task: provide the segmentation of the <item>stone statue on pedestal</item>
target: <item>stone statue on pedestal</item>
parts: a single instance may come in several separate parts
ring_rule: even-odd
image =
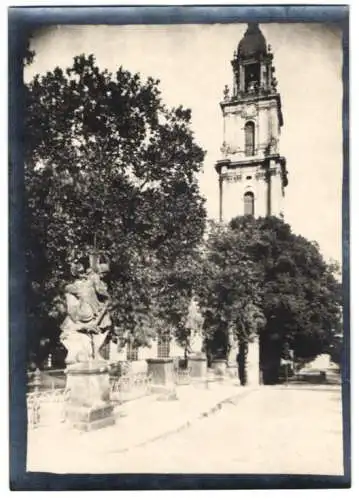
[[[65,286],[65,294],[67,310],[67,314],[61,326],[61,340],[68,352],[66,360],[67,364],[97,360],[103,361],[106,356],[104,350],[110,339],[111,325],[111,319],[108,311],[110,299],[106,284],[103,280],[103,276],[108,270],[108,264],[99,264],[94,268],[90,268],[85,272],[82,264],[72,264],[73,282]]]
[[[67,421],[75,428],[87,431],[112,425],[116,422],[113,413],[113,404],[110,399],[110,379],[105,350],[109,345],[111,334],[111,320],[109,312],[110,297],[103,276],[108,270],[108,264],[101,264],[97,262],[85,272],[82,265],[73,264],[72,268],[73,282],[65,286],[66,310],[66,316],[61,326],[61,340],[68,352],[66,360],[67,368],[67,387],[69,396],[66,402],[65,416]]]
[[[202,336],[203,319],[198,305],[196,301],[192,299],[189,305],[188,314],[186,324],[187,327],[190,331],[190,335],[188,339],[188,344],[187,348],[189,353],[198,353],[202,352],[203,344],[203,334]]]
[[[228,336],[228,344],[227,363],[227,367],[228,373],[231,377],[236,378],[238,377],[238,340],[232,328],[230,328]]]

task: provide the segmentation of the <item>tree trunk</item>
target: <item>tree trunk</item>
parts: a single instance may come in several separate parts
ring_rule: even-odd
[[[280,361],[281,343],[266,336],[262,338],[261,355],[261,361],[263,377],[263,381],[264,385],[273,385],[278,383],[280,365]]]
[[[248,343],[247,341],[243,341],[238,343],[238,363],[239,377],[241,385],[247,385],[247,359],[248,347]]]

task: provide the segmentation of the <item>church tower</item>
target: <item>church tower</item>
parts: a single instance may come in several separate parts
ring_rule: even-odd
[[[255,217],[271,215],[283,218],[283,206],[284,190],[288,182],[285,158],[279,154],[279,139],[283,120],[280,95],[277,90],[277,82],[274,76],[273,55],[257,23],[250,23],[232,59],[233,77],[232,89],[225,87],[223,100],[220,104],[224,121],[223,142],[221,150],[222,158],[215,165],[219,178],[219,220],[226,222],[239,215],[254,215]]]

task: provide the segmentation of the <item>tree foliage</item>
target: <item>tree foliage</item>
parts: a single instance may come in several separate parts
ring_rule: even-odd
[[[73,65],[65,70],[58,67],[42,76],[36,75],[27,87],[26,123],[24,140],[26,155],[26,194],[27,198],[26,227],[28,287],[28,315],[38,323],[35,328],[43,330],[55,298],[69,277],[69,262],[74,259],[83,259],[95,247],[109,259],[111,268],[109,279],[113,300],[113,315],[116,324],[133,334],[139,343],[147,342],[148,335],[167,325],[168,329],[178,325],[188,307],[192,285],[191,268],[204,230],[205,218],[204,201],[200,195],[196,176],[202,167],[204,152],[196,143],[190,127],[191,111],[182,107],[170,109],[162,102],[158,81],[150,78],[143,82],[139,74],[132,74],[120,67],[114,75],[98,67],[94,57],[82,55],[74,58]]]
[[[207,320],[208,330],[223,331],[228,325],[236,327],[239,337],[248,336],[248,332],[258,330],[261,337],[263,363],[272,362],[278,367],[284,345],[288,342],[296,357],[311,358],[329,349],[335,335],[340,329],[341,307],[341,287],[336,278],[337,268],[331,264],[327,264],[320,253],[318,245],[294,234],[289,225],[274,217],[256,219],[247,216],[233,219],[227,227],[214,228],[209,236],[201,286],[198,291]]]
[[[200,276],[196,289],[197,298],[204,317],[204,328],[208,342],[212,347],[215,355],[225,355],[228,349],[228,337],[230,330],[236,332],[240,341],[248,340],[256,330],[257,322],[261,319],[260,308],[260,296],[259,285],[261,276],[260,269],[252,259],[248,252],[247,241],[229,227],[212,223],[206,246],[206,250],[203,258]]]

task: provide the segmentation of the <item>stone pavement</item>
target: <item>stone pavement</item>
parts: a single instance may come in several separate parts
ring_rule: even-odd
[[[28,430],[27,470],[34,472],[73,473],[93,473],[98,471],[100,462],[111,462],[111,457],[166,437],[184,429],[196,421],[220,409],[223,404],[235,402],[256,389],[245,387],[241,387],[237,381],[227,380],[220,382],[203,383],[177,387],[177,399],[170,401],[158,401],[158,395],[153,395],[116,407],[116,425],[87,433],[71,429],[65,424],[60,424]]]
[[[189,474],[311,474],[339,476],[343,474],[343,454],[341,396],[340,387],[316,386],[308,384],[299,388],[291,386],[263,386],[259,390],[248,393],[246,397],[238,400],[238,404],[228,405],[208,418],[196,421],[182,432],[172,434],[166,438],[121,454],[112,454],[107,462],[98,464],[98,472],[126,473]]]

